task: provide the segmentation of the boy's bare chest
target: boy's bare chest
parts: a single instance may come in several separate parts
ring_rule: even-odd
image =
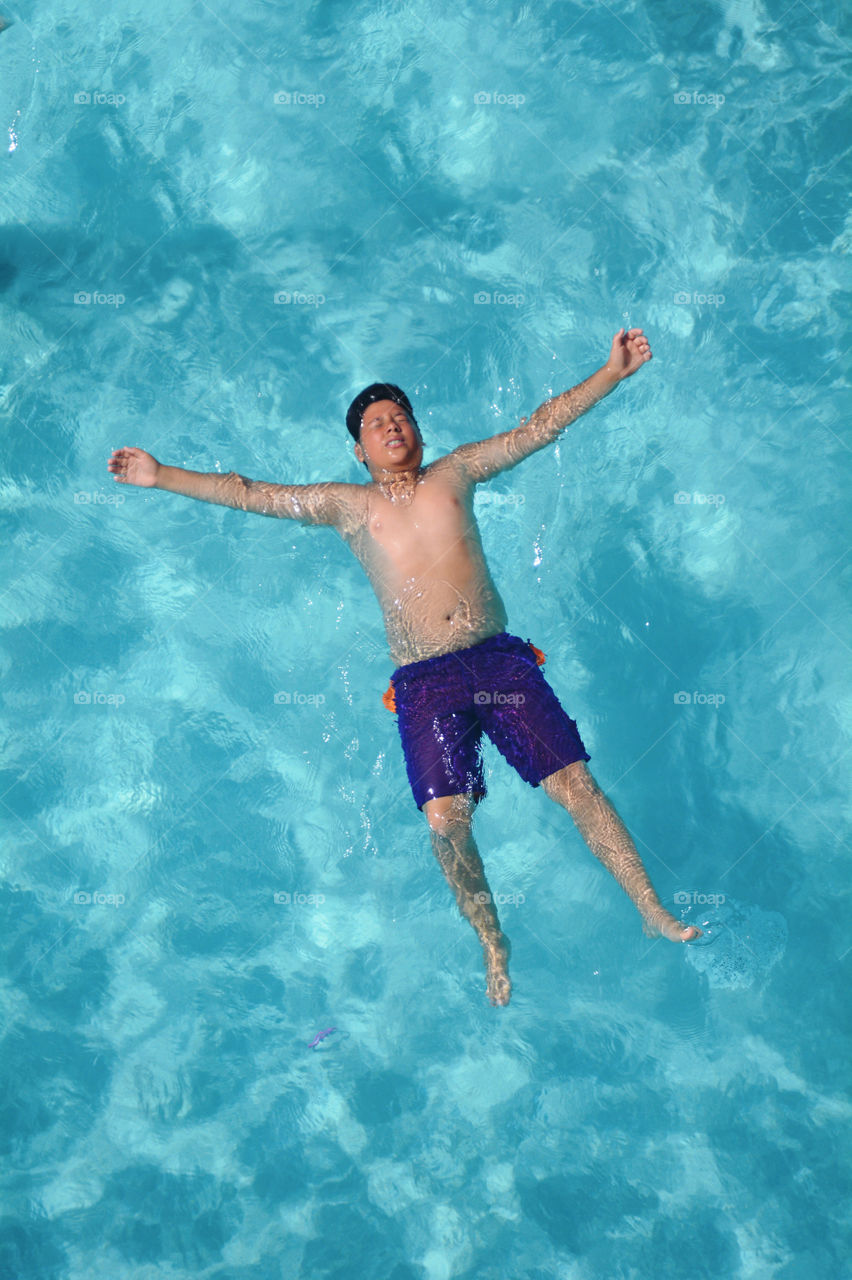
[[[448,486],[426,481],[415,486],[411,492],[388,497],[378,491],[370,497],[367,525],[371,539],[396,559],[399,554],[417,556],[428,555],[432,558],[446,547],[463,540],[470,529],[472,517],[462,497]]]

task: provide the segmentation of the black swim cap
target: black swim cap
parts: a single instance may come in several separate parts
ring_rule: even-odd
[[[363,390],[352,402],[346,414],[346,426],[357,443],[359,439],[363,415],[370,404],[383,400],[390,400],[404,409],[414,425],[417,427],[411,404],[406,394],[397,385],[386,383],[374,383]]]

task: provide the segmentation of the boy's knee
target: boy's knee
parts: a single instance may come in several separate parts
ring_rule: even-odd
[[[598,785],[582,759],[572,763],[543,779],[541,785],[549,797],[569,810],[574,806],[582,805],[602,794]]]
[[[475,799],[466,793],[452,796],[440,797],[427,801],[423,809],[431,831],[438,835],[446,835],[453,829],[461,825],[470,825]]]

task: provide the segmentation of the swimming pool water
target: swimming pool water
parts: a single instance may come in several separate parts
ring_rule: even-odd
[[[807,1280],[849,1270],[848,980],[848,522],[849,16],[840,6],[797,3],[472,5],[212,3],[82,6],[56,1],[18,9],[0,38],[2,153],[3,695],[4,1088],[0,1276],[41,1280],[344,1278],[367,1280],[622,1280],[682,1276]],[[479,491],[476,512],[512,628],[548,652],[547,675],[581,730],[595,775],[625,818],[660,893],[678,914],[710,923],[700,950],[653,942],[564,815],[485,748],[489,796],[475,829],[513,951],[511,1006],[490,1008],[474,933],[458,916],[408,792],[394,721],[380,703],[390,670],[378,609],[356,563],[335,535],[114,484],[105,467],[112,448],[135,443],[169,464],[281,481],[362,480],[342,419],[352,394],[377,377],[408,389],[430,457],[508,426],[600,365],[622,323],[647,330],[655,360],[546,450]]]

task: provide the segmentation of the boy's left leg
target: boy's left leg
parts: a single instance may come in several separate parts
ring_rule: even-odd
[[[633,842],[616,811],[599,787],[583,761],[579,760],[566,766],[542,780],[541,784],[547,795],[569,812],[586,844],[626,892],[640,913],[646,933],[655,936],[661,935],[673,941],[686,942],[702,935],[695,926],[686,926],[662,906]]]
[[[460,910],[474,928],[482,944],[487,974],[487,995],[493,1005],[506,1005],[510,999],[511,985],[508,973],[509,943],[502,931],[479,853],[472,832],[472,819],[475,800],[469,793],[429,799],[422,807],[429,824],[433,851],[454,893]]]

